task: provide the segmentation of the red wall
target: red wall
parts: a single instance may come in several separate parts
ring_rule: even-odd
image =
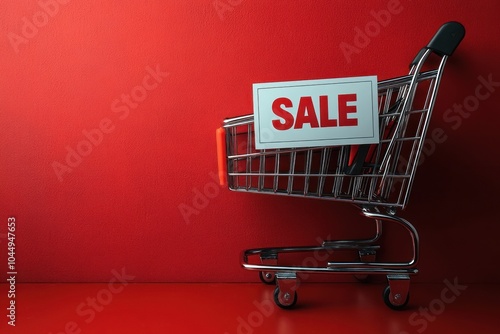
[[[352,206],[316,200],[236,193],[217,187],[214,179],[217,169],[214,132],[224,118],[252,112],[252,83],[378,74],[380,80],[407,73],[408,64],[441,24],[452,19],[464,23],[468,33],[446,69],[431,128],[442,128],[446,136],[445,142],[427,142],[423,165],[418,171],[410,203],[402,215],[417,225],[422,241],[419,281],[440,281],[457,277],[462,282],[498,282],[500,274],[496,264],[498,219],[494,214],[500,183],[497,151],[500,89],[500,46],[498,34],[498,2],[493,0],[476,2],[390,0],[364,1],[362,6],[346,1],[252,1],[230,0],[176,1],[89,1],[22,0],[1,2],[0,105],[0,250],[0,262],[6,263],[7,217],[16,216],[16,253],[18,280],[27,282],[68,281],[109,281],[112,270],[124,270],[138,281],[254,281],[257,274],[240,269],[239,257],[241,249],[263,246],[312,244],[319,238],[366,235],[371,231]],[[407,240],[386,236],[384,256],[397,256]],[[371,28],[369,41],[356,40],[357,29]],[[357,51],[346,57],[340,45],[357,45]]]

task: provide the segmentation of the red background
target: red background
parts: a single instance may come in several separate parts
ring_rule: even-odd
[[[16,258],[20,282],[77,282],[110,281],[111,271],[124,269],[138,281],[196,282],[201,281],[255,281],[256,274],[239,268],[240,250],[263,246],[314,244],[317,239],[355,237],[370,234],[371,226],[366,226],[355,208],[345,204],[307,199],[236,193],[215,186],[213,175],[217,173],[214,132],[224,118],[252,112],[252,83],[262,82],[329,78],[376,74],[381,79],[406,74],[409,62],[443,22],[454,20],[464,23],[468,34],[446,68],[431,128],[442,128],[448,140],[427,147],[423,164],[419,169],[408,208],[400,214],[414,223],[420,233],[422,255],[417,280],[438,282],[458,276],[460,282],[498,282],[500,275],[496,260],[499,225],[494,211],[500,186],[498,157],[499,87],[483,100],[474,99],[480,76],[500,82],[498,15],[498,1],[461,2],[451,1],[364,1],[362,6],[349,1],[252,1],[220,0],[218,10],[212,1],[70,1],[43,18],[39,3],[33,0],[1,1],[0,78],[0,246],[0,262],[7,263],[6,230],[8,216],[17,217]],[[66,165],[67,146],[74,150],[85,137],[82,131],[96,129],[104,118],[114,126],[79,164],[59,180],[53,168],[54,161]],[[112,111],[113,102],[142,84],[148,67],[170,73],[126,116]],[[375,23],[374,14],[387,9],[390,2],[398,9],[387,24],[372,32],[369,42],[347,59],[340,47],[341,42],[353,45],[357,28],[362,29]],[[398,256],[408,240],[397,235],[384,237],[382,256]],[[11,43],[12,33],[22,37],[25,17],[32,23],[34,14],[40,25],[38,31],[18,45]],[[477,102],[472,111],[452,120],[443,118],[445,110],[463,102]],[[208,199],[193,203],[198,192],[209,194]],[[193,208],[192,214],[184,217],[180,209]]]

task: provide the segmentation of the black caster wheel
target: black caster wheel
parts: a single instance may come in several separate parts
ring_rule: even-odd
[[[297,301],[297,292],[295,291],[294,290],[293,295],[289,293],[284,293],[280,291],[279,287],[276,287],[275,291],[274,292],[274,300],[277,306],[278,305],[280,308],[285,309],[292,309],[295,305]]]
[[[266,272],[260,271],[259,273],[259,277],[261,281],[265,284],[270,285],[274,285],[276,281],[276,276],[274,272]]]
[[[399,304],[395,304],[391,301],[390,294],[390,286],[388,286],[384,289],[383,294],[383,299],[385,304],[390,308],[394,310],[403,310],[407,305],[409,301],[409,293],[406,297],[406,299],[403,303]],[[398,295],[394,296],[395,299],[402,298],[404,298],[400,295]]]

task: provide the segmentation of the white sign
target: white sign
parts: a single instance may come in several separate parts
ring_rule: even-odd
[[[260,83],[253,85],[255,144],[256,149],[346,145],[379,143],[377,76],[371,76],[359,77],[284,82]]]

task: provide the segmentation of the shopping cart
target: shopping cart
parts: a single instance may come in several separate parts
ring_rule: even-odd
[[[277,305],[284,309],[293,307],[297,302],[298,273],[333,273],[352,274],[359,278],[374,274],[386,275],[388,284],[383,293],[383,298],[386,305],[393,309],[402,309],[408,304],[410,276],[418,272],[416,267],[419,257],[419,239],[417,231],[410,222],[396,215],[398,209],[404,209],[408,201],[445,64],[465,35],[465,28],[459,22],[448,22],[441,27],[425,48],[421,49],[410,65],[409,75],[378,82],[379,144],[320,147],[268,149],[255,149],[254,119],[252,115],[226,119],[217,131],[219,174],[221,183],[236,191],[324,199],[354,204],[361,210],[361,214],[374,222],[376,232],[372,238],[360,240],[328,240],[317,246],[299,247],[264,248],[245,250],[242,255],[242,266],[247,269],[260,271],[259,276],[264,283],[275,284],[274,299]],[[412,257],[407,261],[379,262],[375,260],[382,231],[382,222],[394,223],[404,228],[410,236]],[[357,252],[358,262],[332,261],[323,266],[282,265],[278,263],[279,254],[310,252],[317,254],[345,250]],[[429,58],[432,53],[438,56]]]

